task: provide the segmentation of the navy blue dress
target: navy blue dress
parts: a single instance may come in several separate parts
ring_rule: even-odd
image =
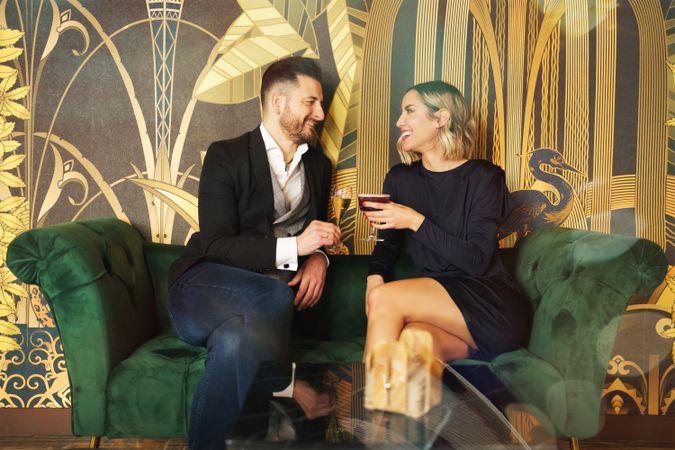
[[[531,312],[529,303],[498,257],[497,230],[509,211],[508,190],[505,183],[504,171],[500,167],[483,160],[470,160],[456,168],[442,172],[428,171],[419,160],[409,166],[402,164],[392,167],[385,179],[383,191],[391,195],[391,201],[411,207],[425,216],[425,220],[416,232],[409,230],[380,230],[380,236],[385,240],[375,245],[368,274],[380,274],[386,279],[405,242],[419,276],[433,278],[443,285],[459,308],[478,347],[478,351],[472,358],[490,360],[499,354],[522,346],[529,335]]]

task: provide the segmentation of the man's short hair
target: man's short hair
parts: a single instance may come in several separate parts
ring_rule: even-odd
[[[319,66],[314,59],[296,56],[283,59],[277,61],[268,67],[264,73],[262,79],[260,95],[262,104],[264,105],[267,94],[272,87],[278,83],[284,83],[288,82],[297,83],[298,76],[303,75],[315,80],[321,83],[321,71]]]

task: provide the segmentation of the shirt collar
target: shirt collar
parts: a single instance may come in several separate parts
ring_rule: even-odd
[[[260,127],[261,133],[265,146],[267,152],[274,150],[282,151],[279,146],[272,136],[261,122]],[[308,151],[309,148],[307,142],[302,144],[298,145],[296,152],[294,156],[294,159],[301,156]]]

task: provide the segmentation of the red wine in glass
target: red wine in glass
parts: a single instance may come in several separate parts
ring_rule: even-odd
[[[381,209],[372,207],[368,207],[364,206],[364,202],[384,203],[388,203],[390,200],[390,194],[358,194],[359,207],[361,211],[377,211]],[[373,241],[380,242],[384,240],[378,237],[376,229],[372,226],[372,222],[371,222],[369,235],[362,240],[369,241]]]

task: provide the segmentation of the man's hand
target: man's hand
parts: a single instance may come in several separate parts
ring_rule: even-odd
[[[294,300],[294,304],[297,310],[303,310],[307,308],[312,307],[316,304],[321,296],[324,287],[327,263],[324,255],[320,253],[314,253],[304,262],[295,275],[288,284],[290,286],[300,285]]]
[[[372,289],[385,283],[384,278],[380,275],[371,275],[367,277],[365,307],[366,317],[368,317],[369,311],[369,294]]]
[[[308,419],[311,420],[328,415],[330,413],[332,405],[331,404],[329,395],[326,393],[320,393],[315,390],[304,380],[295,380],[293,397],[302,409]]]
[[[337,244],[340,240],[341,232],[339,228],[334,224],[317,220],[313,220],[309,225],[297,238],[298,256],[304,256],[309,255],[323,246],[332,246]]]
[[[410,229],[416,232],[425,219],[424,215],[407,206],[392,202],[385,203],[369,202],[365,202],[364,206],[380,209],[380,211],[370,211],[365,213],[366,217],[371,221],[374,228],[379,229]]]

